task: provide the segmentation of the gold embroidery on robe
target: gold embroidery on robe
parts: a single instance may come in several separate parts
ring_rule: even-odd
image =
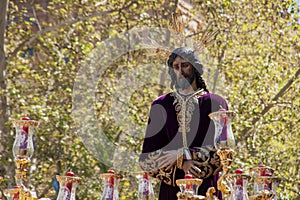
[[[180,97],[178,93],[175,92],[170,95],[174,97],[175,110],[177,113],[177,119],[179,126],[178,132],[182,133],[184,132],[183,127],[184,127],[183,123],[185,123],[185,133],[191,132],[190,131],[190,123],[192,119],[192,115],[194,110],[195,110],[195,104],[198,104],[198,100],[195,101],[195,98],[191,98],[186,101],[181,97]],[[183,112],[185,112],[185,120],[183,120],[183,116],[184,116]],[[185,109],[181,109],[183,108],[183,104],[185,104]]]
[[[175,110],[177,114],[177,119],[179,127],[178,132],[181,132],[183,136],[183,145],[186,141],[186,134],[190,132],[190,125],[192,118],[193,113],[195,109],[195,106],[198,106],[198,98],[202,95],[207,93],[201,90],[188,97],[186,101],[181,95],[175,92],[170,95],[174,97],[173,105],[175,106]],[[195,164],[201,171],[198,178],[204,179],[212,175],[216,175],[223,168],[221,168],[219,156],[216,153],[216,149],[211,146],[206,146],[204,147],[199,147],[189,148],[192,154],[192,158]],[[152,177],[157,178],[165,183],[169,185],[176,186],[176,179],[175,175],[176,175],[177,166],[175,165],[169,167],[158,169],[158,164],[157,159],[163,154],[163,150],[158,150],[151,153],[145,154],[145,158],[140,160],[140,165],[143,170],[148,173]],[[185,117],[185,120],[182,118]]]
[[[167,167],[159,169],[158,168],[158,164],[157,160],[163,153],[163,151],[161,150],[157,150],[157,151],[149,153],[145,159],[144,160],[140,160],[140,167],[152,177],[157,178],[162,181],[169,185],[171,185],[176,186],[175,179],[175,173],[177,168],[176,165],[170,166],[172,167]]]
[[[192,152],[193,159],[195,164],[201,171],[201,172],[198,178],[200,178],[204,179],[212,175],[215,175],[222,170],[219,157],[216,152],[216,150],[214,147],[210,146],[206,146],[204,147],[198,148],[193,148],[191,152]]]

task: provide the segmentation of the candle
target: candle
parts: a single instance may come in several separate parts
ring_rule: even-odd
[[[221,141],[223,141],[227,144],[225,145],[229,145],[227,143],[228,138],[227,127],[227,117],[225,116],[222,121],[223,121],[223,125],[221,135]]]
[[[66,184],[66,186],[69,190],[71,193],[72,189],[72,182],[70,181],[69,183],[69,180]],[[72,172],[70,171],[66,173],[66,176],[73,177],[74,177],[75,174]]]
[[[149,196],[150,192],[149,187],[149,177],[147,173],[144,173],[143,176],[143,181],[142,179],[143,183],[142,181],[143,187],[143,196]]]
[[[264,189],[271,191],[272,189],[272,181],[271,181],[267,179],[266,178],[264,185]],[[272,175],[273,174],[268,171],[266,171],[264,175],[265,176],[271,177]]]
[[[236,185],[240,185],[243,186],[243,178],[241,177],[242,178],[237,178],[236,181]],[[244,173],[243,169],[237,168],[239,169],[236,169],[235,173],[238,174],[243,174]]]
[[[26,154],[26,152],[24,152],[22,154],[22,150],[26,150],[28,147],[28,138],[29,130],[29,126],[22,126],[21,135],[20,147],[21,155],[25,154],[24,153]],[[30,120],[30,118],[28,117],[23,117],[22,120]]]
[[[221,134],[220,137],[220,143],[221,147],[227,147],[228,145],[228,141],[227,124],[227,119],[228,121],[226,114],[225,117],[223,113],[222,112],[219,116],[219,121],[222,128]],[[221,105],[219,111],[221,112],[226,111]]]
[[[108,173],[113,175],[111,176],[108,178],[107,191],[105,198],[107,200],[113,200],[114,198],[114,176],[112,176],[115,174],[114,170],[108,170]]]
[[[235,189],[235,200],[244,200],[248,199],[247,194],[247,183],[248,179],[247,176],[244,175],[244,170],[239,168],[235,171],[236,176]]]
[[[72,183],[71,181],[67,180],[64,190],[63,200],[69,200],[71,199]],[[74,177],[74,173],[70,171],[66,173],[66,176],[70,177]]]
[[[259,176],[265,176],[266,170],[266,166],[264,164],[260,164],[259,166],[260,170],[259,168],[259,174],[258,172]]]

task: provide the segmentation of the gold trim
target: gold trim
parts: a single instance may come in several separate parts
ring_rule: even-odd
[[[27,177],[27,172],[28,164],[32,161],[28,158],[24,158],[26,159],[15,159],[14,161],[16,165],[17,169],[15,169],[15,180],[17,184],[17,185],[21,184],[25,182]]]
[[[235,151],[230,148],[225,148],[221,149],[217,151],[217,155],[219,155],[222,167],[223,166],[228,166],[232,163],[233,159],[233,155],[235,154]]]
[[[218,156],[215,148],[209,145],[208,146],[202,147],[193,148],[192,155],[192,156],[194,163],[201,171],[198,175],[197,179],[198,178],[204,179],[212,175],[216,175],[217,173],[221,171],[222,167],[220,163],[220,159],[219,156]]]
[[[21,188],[11,188],[9,189],[5,189],[3,192],[5,196],[10,195],[10,196],[18,193],[21,191]]]
[[[182,170],[184,157],[183,154],[183,148],[179,148],[181,149],[178,149],[177,154],[177,166],[180,170],[181,168]]]
[[[154,177],[158,178],[160,180],[169,185],[175,186],[175,181],[174,183],[175,178],[176,166],[171,166],[171,168],[169,167],[170,168],[165,168],[157,170],[154,174]]]
[[[190,191],[185,191],[183,192],[178,192],[177,195],[178,199],[199,200],[197,199],[202,200],[207,199],[204,196],[200,195],[194,195],[194,192]],[[176,180],[176,185],[180,187],[182,185],[195,185],[199,186],[197,188],[203,183],[203,180],[201,179],[196,178],[192,178],[190,179],[180,179]]]
[[[158,164],[156,160],[158,159],[163,152],[162,150],[158,150],[154,152],[152,152],[147,154],[144,159],[140,160],[140,167],[152,177],[160,180],[169,185],[175,186],[175,176],[177,167],[176,165],[172,165],[168,167],[158,169]]]
[[[264,166],[264,167],[257,166],[257,167],[250,168],[250,171],[252,171],[258,174],[262,171],[267,171],[271,173],[272,174],[273,174],[275,170],[272,168],[268,166]]]
[[[73,182],[80,183],[82,180],[83,179],[79,177],[65,176],[56,175],[56,178],[59,182],[63,181],[68,182],[70,182],[75,183]]]
[[[137,171],[139,172],[132,172],[131,174],[134,176],[142,176],[147,174],[150,175],[146,172],[142,171]]]
[[[164,182],[169,185],[175,186],[174,178],[173,176],[175,175],[176,167],[175,165],[170,166],[166,168],[164,168],[158,169],[158,164],[156,160],[159,158],[162,153],[162,150],[157,150],[157,151],[149,153],[143,160],[140,160],[140,166],[142,169],[143,170],[148,173],[150,177],[156,178]]]
[[[100,174],[100,178],[104,178],[105,179],[113,177],[114,178],[118,179],[122,179],[124,177],[120,174],[116,174],[106,173],[102,173],[104,174]]]
[[[251,179],[251,176],[246,174],[228,174],[229,177],[234,178],[239,178],[237,179],[241,178],[246,179],[248,180]]]
[[[195,178],[191,178],[193,179],[180,179],[176,180],[176,183],[178,186],[182,184],[195,184],[200,186],[202,184],[203,180],[201,179]]]
[[[173,176],[172,185],[174,186],[177,184],[175,183],[176,177],[176,173],[177,167],[174,167],[173,172]]]
[[[184,148],[188,148],[187,141],[187,133],[190,132],[190,125],[192,118],[193,111],[195,110],[195,104],[198,105],[198,98],[207,93],[202,89],[195,92],[189,96],[185,99],[176,91],[171,94],[174,98],[175,110],[177,114],[177,120],[179,125],[178,132],[182,133],[183,146]]]
[[[206,193],[206,199],[209,200],[220,200],[213,194],[216,193],[216,189],[214,187],[210,187],[210,189],[209,187]]]
[[[230,166],[232,162],[234,152],[232,149],[228,148],[224,148],[217,151],[217,153],[220,157],[221,165],[222,165],[223,173],[219,180],[217,182],[217,188],[222,192],[222,196],[226,199],[230,197],[232,190],[231,192],[230,183],[231,181],[229,176]]]
[[[258,193],[258,194],[250,196],[249,199],[250,200],[272,200],[275,195],[273,191],[263,190],[259,192]]]
[[[158,164],[156,160],[159,158],[162,153],[162,150],[158,150],[154,152],[152,152],[147,154],[144,159],[140,161],[140,165],[142,169],[143,170],[147,172],[151,172],[155,170],[158,170]]]
[[[37,127],[39,124],[39,122],[34,120],[18,120],[12,119],[14,120],[11,120],[14,126],[32,126]]]
[[[211,119],[215,117],[215,116],[219,116],[222,115],[227,116],[232,118],[236,116],[236,113],[234,111],[230,111],[226,110],[224,111],[219,111],[213,112],[208,115]]]
[[[184,194],[180,192],[178,194],[177,192],[177,196],[179,199],[190,200],[206,200],[206,197],[204,196],[198,195],[194,195],[190,193],[192,192]]]
[[[270,183],[274,183],[274,182],[278,183],[282,180],[281,179],[277,177],[264,176],[260,176],[255,178],[255,182],[258,184],[263,183],[267,183],[265,182]]]
[[[30,164],[31,160],[29,158],[25,158],[23,159],[16,159],[14,160],[16,165],[18,169],[23,168],[27,168],[29,162]]]

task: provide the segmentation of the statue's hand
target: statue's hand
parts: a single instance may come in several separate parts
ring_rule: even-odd
[[[169,150],[171,151],[167,151],[163,152],[163,155],[157,159],[158,164],[158,168],[168,167],[173,165],[176,162],[177,158],[177,150]]]
[[[186,175],[188,173],[194,175],[192,176],[196,178],[200,178],[199,176],[201,172],[201,170],[195,165],[193,160],[185,160],[183,164],[182,170],[183,169]]]

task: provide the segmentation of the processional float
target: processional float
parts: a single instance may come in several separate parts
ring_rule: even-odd
[[[220,158],[220,162],[222,166],[222,174],[217,183],[217,189],[222,192],[222,199],[227,200],[277,200],[276,189],[281,179],[273,176],[275,170],[262,164],[249,170],[252,176],[247,174],[241,169],[237,169],[234,173],[230,173],[231,165],[233,161],[235,142],[234,136],[232,130],[232,119],[236,116],[234,112],[221,109],[221,110],[212,113],[208,116],[214,121],[215,127],[215,133],[214,144]],[[13,146],[13,155],[16,166],[15,175],[16,186],[12,188],[4,190],[4,194],[8,200],[38,200],[37,196],[35,192],[27,187],[27,169],[34,151],[33,138],[34,128],[38,126],[38,122],[25,117],[20,120],[11,120],[16,130],[16,137]],[[201,179],[195,178],[187,173],[183,179],[176,180],[176,184],[179,186],[180,190],[177,195],[179,200],[216,200],[218,199],[214,194],[217,190],[212,187],[208,189],[206,196],[197,195],[197,190],[202,183]],[[103,188],[101,200],[119,200],[119,181],[124,177],[111,169],[107,173],[99,174],[102,180]],[[56,178],[59,182],[60,188],[56,200],[75,200],[76,196],[76,188],[81,181],[81,177],[76,177],[73,172],[67,172],[66,176],[61,176],[57,175]],[[138,184],[138,200],[154,200],[155,198],[151,177],[145,172],[136,172],[132,174],[137,178]],[[248,192],[248,183],[250,179],[254,180],[252,196]],[[0,182],[2,181],[2,177],[0,177]]]
[[[222,166],[222,174],[217,183],[217,189],[222,192],[222,199],[227,200],[277,200],[276,189],[281,179],[273,176],[273,169],[262,164],[251,169],[251,176],[247,174],[241,169],[236,169],[234,173],[230,173],[231,165],[233,161],[235,142],[234,136],[232,130],[232,121],[235,115],[234,112],[221,109],[219,111],[211,113],[209,116],[214,122],[215,126],[215,131],[214,144],[220,158],[220,162]],[[176,184],[179,186],[180,190],[177,194],[178,200],[220,200],[213,194],[216,192],[216,188],[212,187],[206,192],[206,196],[198,195],[197,192],[202,183],[202,179],[195,178],[190,174],[186,174],[184,179],[176,180]],[[155,200],[151,179],[146,172],[137,172],[135,174],[139,181],[138,194],[138,200]],[[104,180],[104,191],[101,200],[119,200],[118,193],[107,188],[119,189],[110,183],[117,183],[121,176],[122,175],[115,175],[114,172],[109,172],[101,175]],[[249,196],[248,187],[248,182],[252,179],[254,179],[253,194]],[[113,177],[115,180],[111,181]]]

